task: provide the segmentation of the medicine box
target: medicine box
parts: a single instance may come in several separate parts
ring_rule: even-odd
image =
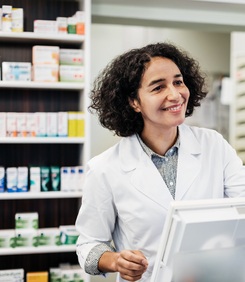
[[[61,272],[61,281],[64,282],[62,281],[66,282],[70,282],[70,281],[74,282],[74,274],[72,270],[70,269],[62,269]]]
[[[79,49],[60,49],[59,57],[59,61],[60,65],[84,65],[84,51]]]
[[[17,137],[25,137],[27,136],[26,131],[26,114],[24,113],[17,113],[16,116],[17,132]]]
[[[40,64],[46,64],[55,65],[59,65],[59,47],[57,46],[41,46],[35,45],[37,46],[33,46],[32,51],[32,57],[33,65]]]
[[[6,187],[7,185],[7,192],[13,193],[11,192],[17,192],[17,179],[18,175],[17,171],[17,167],[8,167],[6,170],[6,176],[7,180],[6,183],[7,181]]]
[[[4,167],[0,167],[0,193],[6,192],[5,191],[5,169]]]
[[[36,137],[45,137],[47,134],[47,121],[46,123],[47,118],[47,114],[44,112],[37,112],[36,115]]]
[[[8,5],[3,5],[2,8],[2,31],[7,32],[11,32],[12,30],[12,6]]]
[[[58,115],[58,136],[61,137],[67,137],[68,135],[68,113],[66,112],[59,112]]]
[[[40,167],[30,167],[30,192],[32,192],[37,193],[41,191],[40,178]]]
[[[68,34],[76,34],[76,22],[77,24],[76,19],[75,17],[68,17],[67,21],[68,27]]]
[[[11,229],[7,229],[3,230],[0,230],[0,248],[15,248],[15,230]],[[1,277],[0,280],[1,282]]]
[[[82,166],[77,166],[76,169],[77,181],[76,186],[76,190],[81,191],[83,190],[84,180],[85,180],[84,167]]]
[[[50,168],[48,167],[42,167],[40,168],[41,188],[41,192],[47,192],[51,190],[51,186],[50,188],[51,183],[49,182],[51,182],[50,177]]]
[[[72,265],[71,267],[73,271],[73,278],[74,280],[72,281],[77,282],[85,282],[85,279],[86,275],[84,270],[78,265],[74,265],[74,266]]]
[[[24,281],[24,269],[12,269],[8,270],[0,270],[0,281],[7,281],[16,282],[20,282]]]
[[[74,191],[77,190],[77,172],[76,167],[70,167],[70,178],[69,185],[70,191]]]
[[[23,9],[21,8],[12,8],[12,32],[23,32]]]
[[[84,67],[82,66],[75,66],[61,65],[59,68],[60,71],[59,76],[59,81],[62,82],[84,82]]]
[[[17,188],[17,192],[28,192],[28,168],[26,167],[18,167],[18,179]]]
[[[36,135],[36,114],[34,113],[26,113],[26,136],[29,137],[35,137]]]
[[[57,65],[33,65],[33,81],[38,82],[58,82],[59,72],[59,66]]]
[[[57,21],[58,33],[65,34],[67,34],[67,18],[65,17],[57,17],[56,20]]]
[[[16,229],[15,231],[16,243],[16,247],[37,247],[38,245],[38,237],[37,230],[31,229]]]
[[[51,183],[51,191],[59,191],[60,189],[60,168],[58,167],[53,166],[51,167],[50,167]]]
[[[58,26],[57,21],[49,20],[35,20],[34,23],[34,32],[37,33],[57,33],[58,31]]]
[[[3,112],[1,112],[0,115],[0,137],[6,137],[6,118],[7,114]]]
[[[68,137],[76,137],[77,135],[77,112],[68,112]]]
[[[70,167],[61,167],[61,191],[70,191]]]
[[[2,62],[2,80],[5,81],[31,81],[31,63],[27,62]]]
[[[7,133],[7,137],[16,137],[17,135],[17,115],[16,113],[8,112],[7,115],[7,127],[6,125]]]
[[[52,113],[47,113],[47,136],[50,137],[56,137],[58,134],[58,113],[50,112]]]
[[[83,11],[77,11],[75,15],[77,23],[76,24],[76,33],[82,35],[86,34],[85,33],[85,12]]]
[[[50,268],[49,272],[50,274],[50,282],[60,282],[61,280],[61,269],[59,268]]]
[[[59,227],[60,231],[60,239],[61,245],[69,245],[76,244],[76,242],[79,236],[79,232],[76,229],[74,225],[64,225]]]
[[[38,229],[38,246],[59,246],[60,244],[60,232],[59,228],[44,228],[42,229]]]
[[[26,275],[26,282],[48,282],[48,272],[44,271],[40,272],[28,272]]]
[[[2,30],[2,8],[0,8],[0,30]]]
[[[84,112],[77,112],[76,119],[77,117],[77,131],[76,136],[79,137],[84,137],[85,135],[85,116]]]
[[[34,213],[16,213],[15,216],[15,229],[33,229],[37,230],[38,228],[38,213],[36,212],[32,212]]]

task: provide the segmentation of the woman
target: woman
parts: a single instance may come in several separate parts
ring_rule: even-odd
[[[187,200],[245,196],[245,170],[234,149],[216,131],[189,127],[183,124],[184,120],[193,113],[194,107],[200,106],[200,101],[208,94],[204,89],[205,80],[200,71],[197,62],[171,44],[159,43],[130,51],[116,58],[98,77],[91,95],[92,101],[91,108],[97,112],[101,124],[123,138],[119,143],[93,159],[88,164],[82,205],[76,223],[77,228],[81,234],[77,243],[77,253],[81,266],[90,274],[104,274],[108,272],[119,272],[118,281],[149,281],[152,271],[169,204],[172,200]],[[115,248],[110,244],[113,239]]]

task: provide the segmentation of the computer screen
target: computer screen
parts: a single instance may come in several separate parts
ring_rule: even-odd
[[[203,273],[217,270],[223,278],[218,266],[212,270],[212,265],[204,262],[216,256],[217,265],[219,262],[218,256],[223,252],[223,258],[227,255],[227,260],[231,263],[232,256],[228,253],[236,253],[242,256],[243,264],[243,270],[245,263],[245,252],[239,251],[245,247],[245,198],[227,198],[225,199],[197,200],[193,201],[179,201],[171,202],[162,235],[152,275],[151,282],[194,282],[205,281],[202,278]],[[184,277],[188,269],[195,269],[195,274]],[[241,280],[235,282],[245,281],[245,273],[240,273]],[[198,272],[198,268],[207,269],[203,272]],[[197,256],[199,259],[199,264],[193,265],[198,261]],[[193,267],[188,266],[188,260]],[[186,266],[181,269],[181,264]],[[211,278],[206,281],[212,281]],[[244,272],[241,268],[240,272]]]

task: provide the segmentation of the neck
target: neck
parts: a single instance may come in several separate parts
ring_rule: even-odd
[[[140,136],[143,141],[151,150],[159,155],[160,155],[164,156],[167,151],[173,146],[176,141],[178,135],[178,131],[176,127],[163,132],[151,132],[151,134],[147,133],[143,128],[143,130]]]

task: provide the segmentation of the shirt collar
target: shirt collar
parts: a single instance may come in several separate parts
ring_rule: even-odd
[[[153,151],[146,145],[138,134],[136,134],[138,140],[142,148],[145,152],[150,158],[154,155],[163,158],[163,156],[159,155]],[[178,134],[177,139],[173,146],[166,152],[165,156],[171,156],[177,153],[180,145],[180,143],[179,128],[177,134]]]

